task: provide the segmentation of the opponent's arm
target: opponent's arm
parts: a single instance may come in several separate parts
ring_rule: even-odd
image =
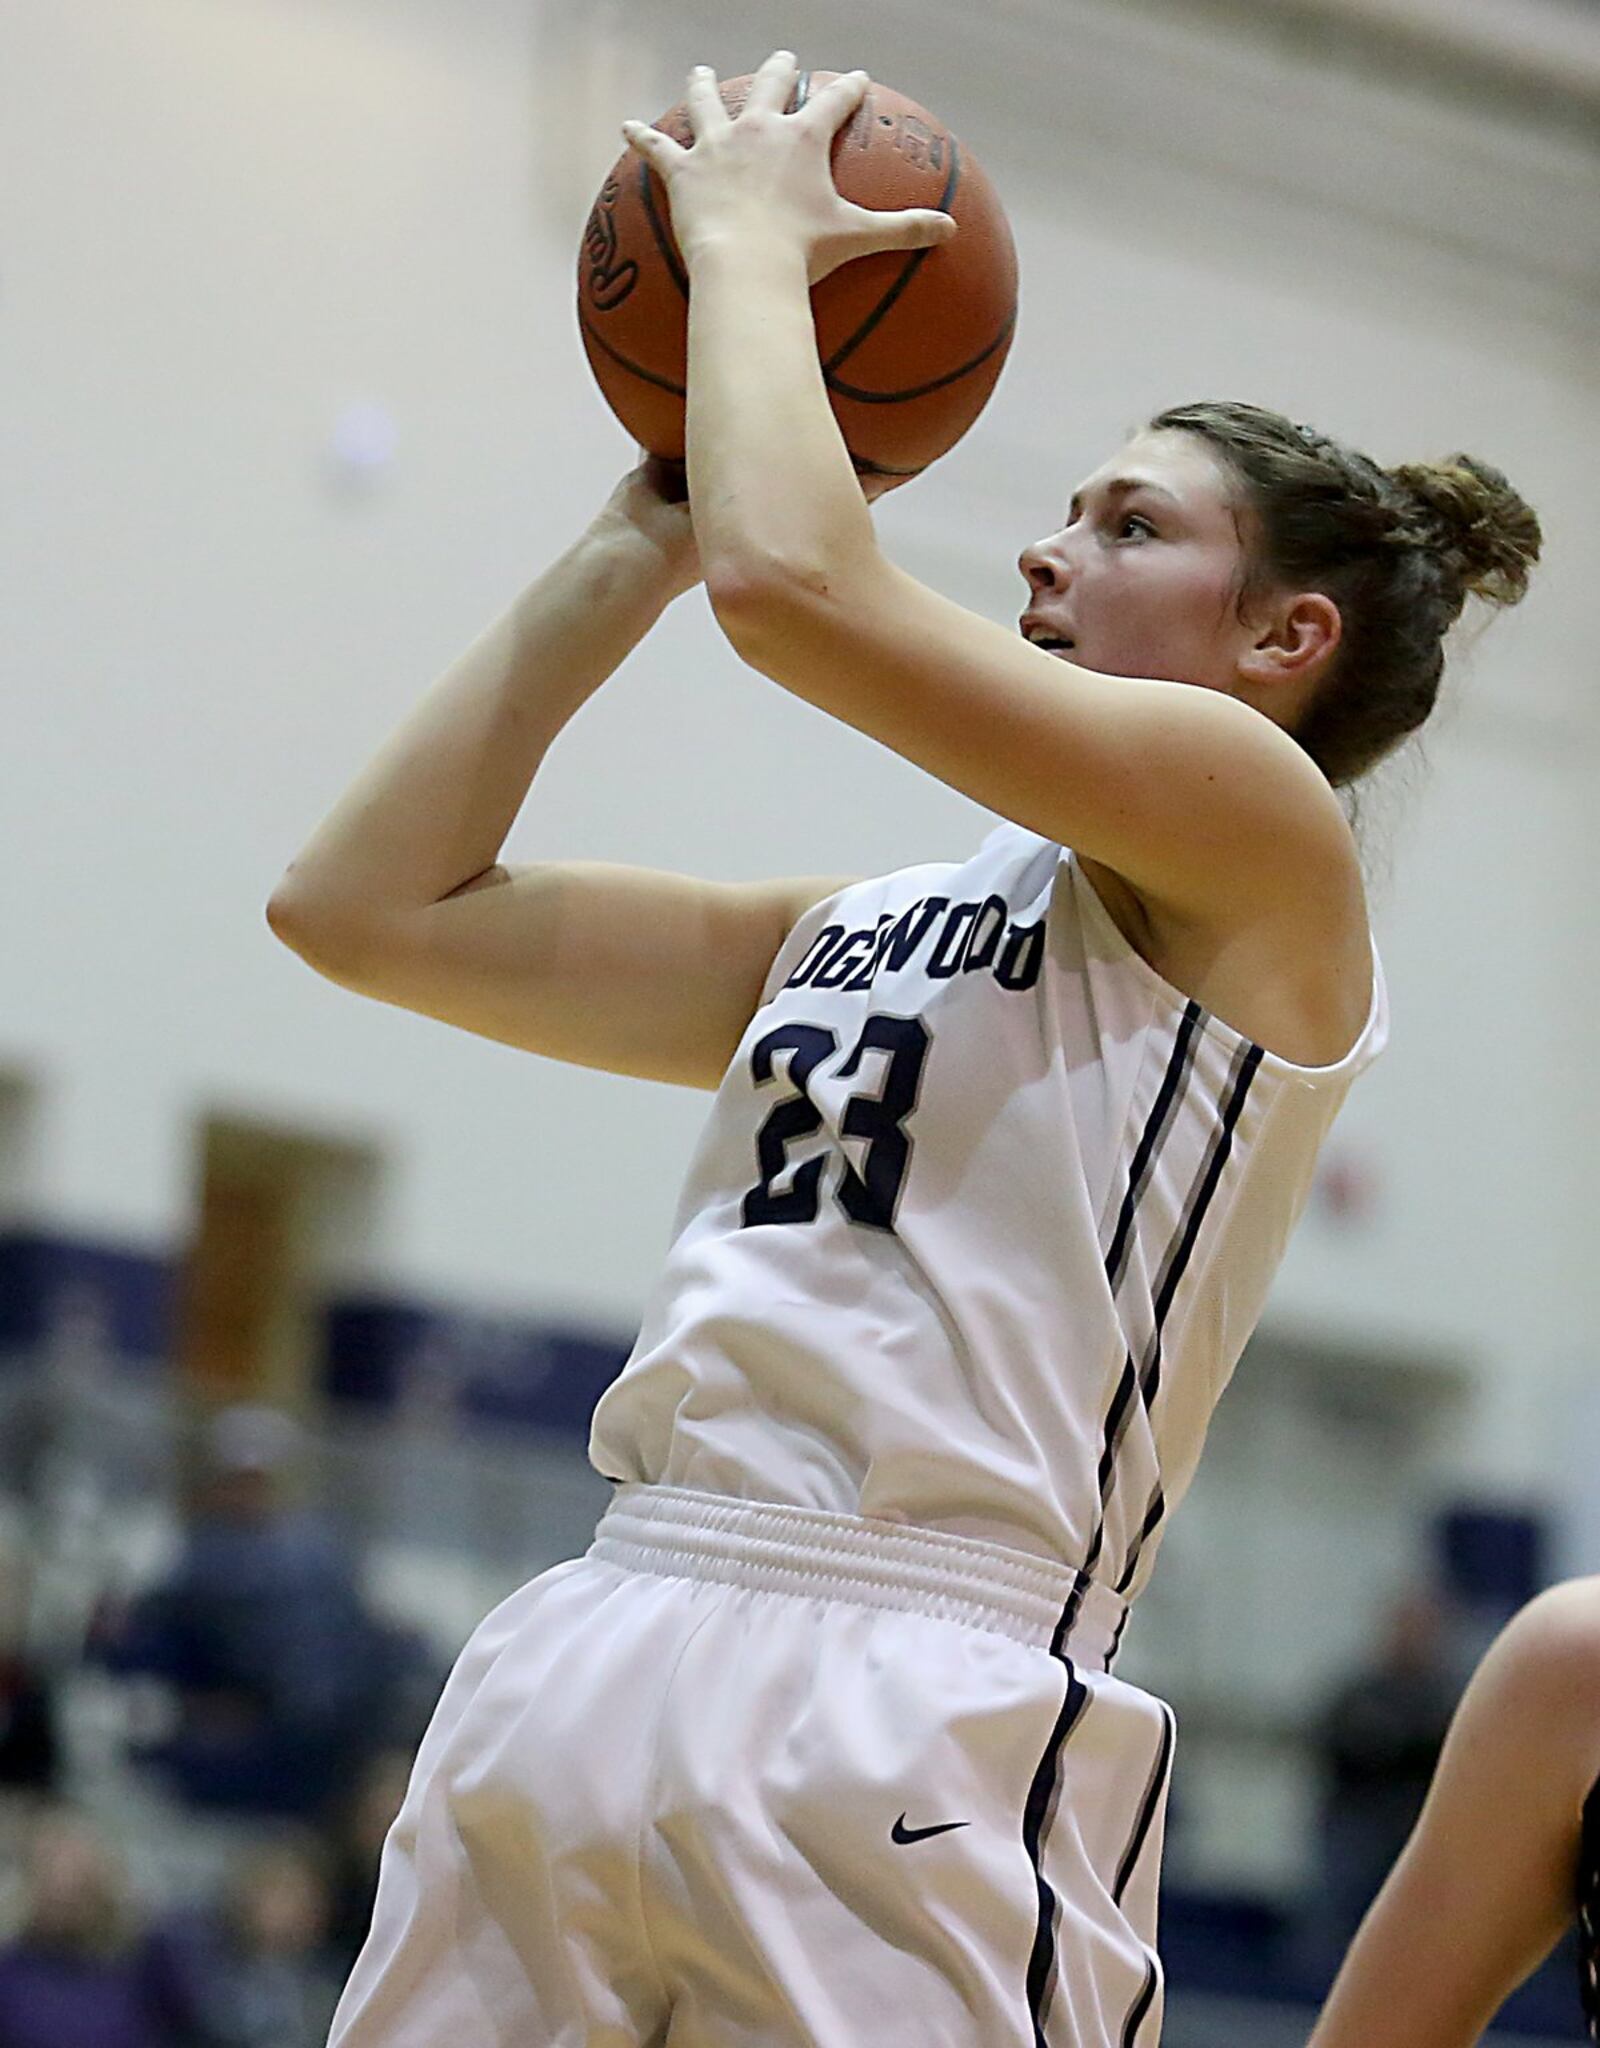
[[[807,292],[830,267],[873,247],[914,247],[941,238],[934,215],[864,215],[837,197],[827,170],[826,137],[853,105],[847,80],[826,88],[800,116],[781,114],[789,69],[769,59],[738,120],[728,121],[708,80],[690,82],[698,140],[687,153],[656,132],[629,127],[629,139],[666,178],[691,279],[688,467],[709,598],[737,652],[771,678],[1003,815],[1107,864],[1151,901],[1208,926],[1322,908],[1335,875],[1349,882],[1330,919],[1342,926],[1359,900],[1359,869],[1347,826],[1328,784],[1294,741],[1251,707],[1212,690],[1104,676],[1063,662],[929,590],[883,557],[826,394]]]
[[[1571,1919],[1582,1803],[1600,1765],[1600,1581],[1592,1580],[1540,1595],[1499,1637],[1474,1675],[1457,1710],[1418,1826],[1356,1936],[1314,2033],[1309,2048],[1472,2048],[1504,2000],[1547,1955]]]
[[[272,930],[323,975],[362,993],[555,1058],[653,1078],[714,1087],[755,1007],[771,960],[796,916],[839,884],[826,879],[733,885],[593,863],[547,863],[511,870],[497,864],[501,846],[553,739],[699,571],[687,506],[663,499],[660,473],[642,469],[626,479],[585,535],[453,665],[358,778],[287,871],[267,907]]]

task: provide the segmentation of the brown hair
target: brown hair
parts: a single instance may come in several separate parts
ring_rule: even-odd
[[[1339,606],[1343,631],[1338,653],[1295,737],[1335,787],[1355,781],[1425,722],[1435,703],[1443,664],[1443,640],[1471,594],[1503,607],[1521,599],[1541,546],[1539,519],[1498,470],[1462,453],[1435,463],[1381,468],[1365,455],[1274,412],[1237,402],[1203,402],[1167,409],[1148,422],[1153,430],[1190,432],[1207,442],[1242,485],[1256,531],[1246,542],[1249,565],[1240,603],[1268,588],[1320,590]]]

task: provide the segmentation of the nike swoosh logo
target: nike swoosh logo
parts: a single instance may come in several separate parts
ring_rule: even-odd
[[[922,1828],[910,1829],[905,1826],[906,1816],[903,1811],[891,1828],[891,1840],[898,1845],[909,1844],[969,1825],[967,1821],[955,1821]]]

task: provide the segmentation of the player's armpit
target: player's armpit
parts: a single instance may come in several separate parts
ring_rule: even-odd
[[[295,929],[291,920],[275,919],[277,934],[322,974],[344,986],[480,1035],[571,1063],[702,1088],[716,1088],[756,1007],[772,960],[798,916],[845,884],[827,877],[734,884],[602,863],[570,862],[492,869],[436,904],[372,920],[355,933]]]

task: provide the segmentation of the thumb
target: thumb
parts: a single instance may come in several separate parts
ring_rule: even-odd
[[[887,250],[915,250],[935,247],[953,238],[959,226],[951,215],[938,210],[912,209],[886,213],[862,209],[863,222],[870,224],[870,232],[877,238],[874,247]]]
[[[833,231],[811,250],[810,281],[813,285],[847,262],[876,253],[929,249],[951,239],[959,227],[953,217],[938,210],[918,209],[885,212],[850,205],[842,220],[836,218]]]
[[[915,238],[908,240],[907,247],[935,247],[953,239],[959,231],[959,225],[952,215],[938,210],[919,210],[908,216],[915,224]]]

